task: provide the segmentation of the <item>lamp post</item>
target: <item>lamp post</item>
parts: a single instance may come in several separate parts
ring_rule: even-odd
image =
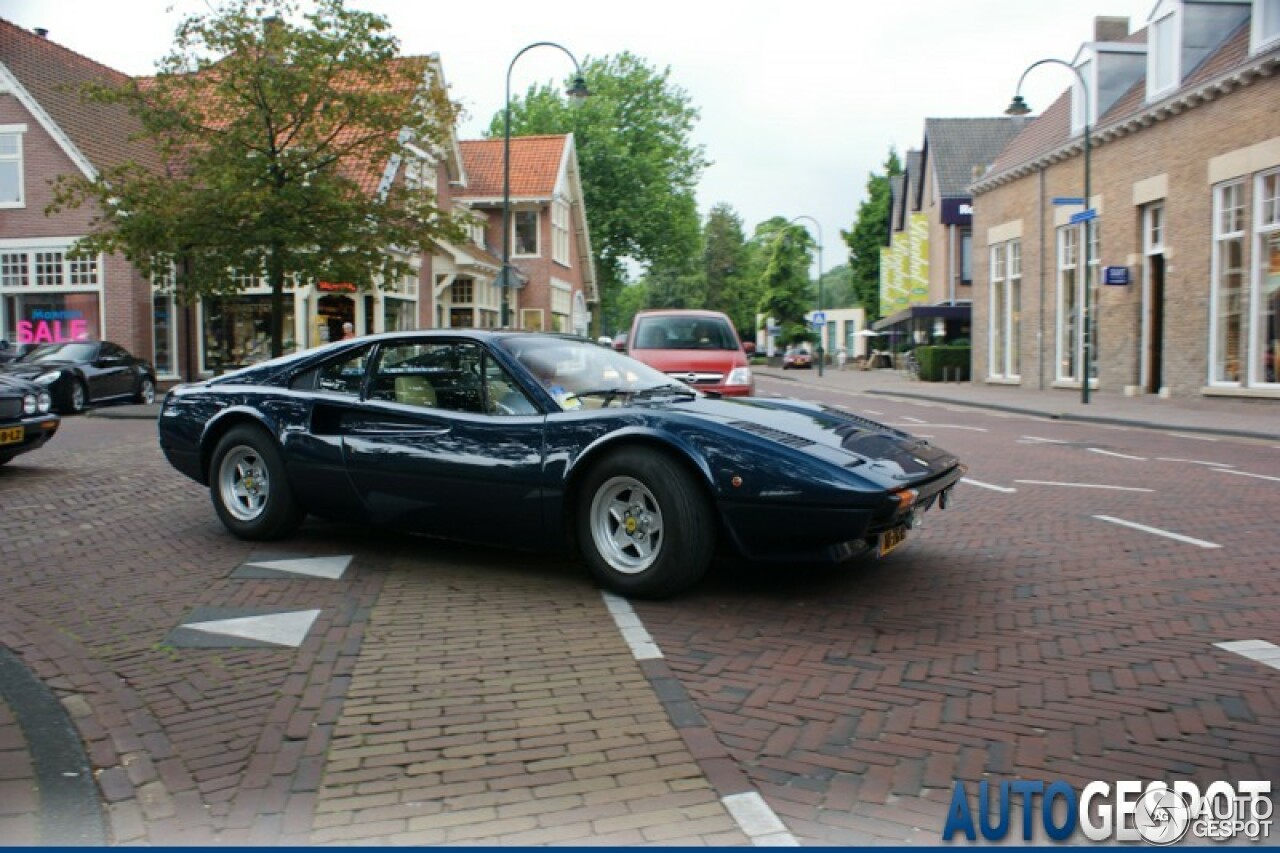
[[[793,224],[802,219],[811,222],[815,227],[818,233],[817,248],[817,267],[818,271],[817,288],[817,313],[821,314],[823,310],[822,252],[823,248],[823,241],[821,225],[816,219],[808,215],[799,215],[791,219],[789,224]],[[823,343],[825,336],[825,324],[820,328],[818,345],[816,350],[819,377],[823,376],[825,357]]]
[[[1048,58],[1033,63],[1025,69],[1019,80],[1014,98],[1005,112],[1012,116],[1023,116],[1031,113],[1030,109],[1020,94],[1021,87],[1027,75],[1032,69],[1045,64],[1061,65],[1071,70],[1079,81],[1083,95],[1084,117],[1083,130],[1084,208],[1087,213],[1091,208],[1090,159],[1091,150],[1090,109],[1090,97],[1087,83],[1078,68],[1064,60]],[[1082,404],[1088,404],[1090,395],[1092,326],[1090,307],[1091,270],[1088,219],[1083,219],[1079,222],[1081,251],[1077,255],[1083,259],[1083,297],[1079,300],[1080,310],[1079,324],[1082,337]]]
[[[510,204],[511,142],[511,77],[515,65],[522,55],[535,48],[545,46],[557,48],[568,56],[575,66],[575,78],[566,93],[575,100],[582,100],[590,94],[581,71],[581,67],[574,55],[564,47],[554,42],[543,41],[530,44],[523,48],[513,57],[507,70],[504,113],[503,184],[503,247],[499,286],[501,290],[501,327],[510,328],[510,292],[515,283],[510,259],[512,228]]]

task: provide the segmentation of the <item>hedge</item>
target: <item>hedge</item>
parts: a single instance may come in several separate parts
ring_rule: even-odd
[[[915,349],[916,356],[920,366],[920,379],[924,381],[938,382],[943,381],[968,381],[970,372],[971,346],[922,346]]]

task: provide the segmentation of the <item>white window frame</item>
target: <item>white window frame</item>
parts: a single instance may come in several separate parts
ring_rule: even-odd
[[[1257,54],[1275,47],[1280,41],[1280,0],[1254,0],[1251,15],[1251,54]]]
[[[537,208],[513,209],[510,221],[511,235],[512,257],[541,257],[542,253],[541,236],[541,211]],[[532,215],[534,222],[535,247],[533,253],[519,252],[519,242],[517,238],[518,230],[518,225],[521,215]]]
[[[1271,169],[1256,175],[1254,186],[1254,235],[1251,273],[1247,280],[1251,292],[1247,322],[1251,334],[1247,349],[1248,361],[1244,376],[1249,386],[1268,389],[1280,389],[1280,353],[1276,354],[1278,363],[1273,367],[1277,379],[1268,383],[1262,370],[1263,352],[1269,325],[1264,321],[1266,289],[1270,258],[1266,248],[1267,241],[1274,238],[1280,239],[1280,169]],[[1280,322],[1280,317],[1272,317],[1271,323]],[[1280,303],[1274,310],[1280,313]],[[1267,182],[1273,184],[1268,191]],[[1276,300],[1280,302],[1280,293]]]
[[[1021,262],[1021,239],[1015,239],[992,246],[989,331],[990,340],[988,373],[990,378],[1014,381],[1020,380],[1020,320],[1022,275]],[[1018,304],[1018,311],[1014,310],[1015,296]],[[998,303],[1001,310],[995,310]]]
[[[25,208],[25,175],[24,144],[27,125],[23,124],[0,125],[0,136],[12,135],[16,142],[16,152],[9,154],[0,153],[0,163],[16,163],[17,177],[17,200],[0,200],[0,209],[16,209]]]
[[[1082,324],[1080,320],[1081,274],[1084,266],[1080,262],[1080,242],[1081,230],[1078,225],[1068,225],[1058,228],[1055,240],[1056,280],[1055,381],[1059,383],[1077,383],[1081,381]],[[1064,299],[1069,289],[1063,283],[1069,269],[1074,275],[1070,287],[1073,300],[1069,313]],[[1074,369],[1070,374],[1064,370],[1064,360],[1069,353]],[[1068,330],[1068,313],[1074,322],[1073,328]]]
[[[1181,82],[1181,53],[1182,35],[1181,28],[1182,20],[1176,7],[1149,25],[1146,88],[1146,101],[1152,102],[1176,90]],[[1170,79],[1164,81],[1158,77],[1163,48],[1171,52],[1168,58]],[[1168,44],[1163,46],[1157,36],[1168,26]]]
[[[1097,91],[1095,70],[1097,66],[1096,58],[1091,57],[1074,66],[1081,76],[1077,78],[1073,75],[1071,107],[1071,132],[1073,136],[1082,134],[1086,123],[1092,124],[1096,123],[1096,95]],[[1086,114],[1086,104],[1088,109]]]
[[[98,323],[94,333],[97,340],[105,339],[106,308],[105,299],[105,257],[100,254],[89,259],[72,260],[69,256],[78,238],[57,237],[0,240],[0,255],[25,255],[25,282],[18,284],[6,284],[4,278],[0,276],[0,314],[3,314],[4,297],[34,294],[61,293],[94,293],[98,299]],[[37,283],[38,271],[37,257],[59,255],[56,270],[59,279],[58,283]],[[94,281],[73,283],[73,276],[84,276],[85,264],[90,264]],[[4,334],[4,328],[14,319],[0,315],[0,334]],[[50,268],[47,261],[45,269]]]
[[[1220,293],[1224,274],[1223,247],[1230,241],[1241,240],[1242,252],[1247,239],[1247,232],[1244,220],[1244,199],[1245,181],[1233,180],[1213,187],[1212,214],[1212,256],[1211,261],[1208,378],[1208,385],[1216,387],[1240,387],[1241,381],[1216,378],[1217,368],[1224,344],[1219,333],[1219,327],[1222,317]],[[1239,227],[1224,228],[1224,199],[1230,194],[1239,193],[1238,206],[1233,203],[1231,210],[1241,210]],[[1241,294],[1241,312],[1246,313],[1245,294]],[[1248,286],[1246,276],[1241,288]]]
[[[1164,238],[1167,225],[1167,219],[1164,201],[1162,200],[1141,207],[1141,219],[1143,254],[1143,271],[1141,317],[1140,362],[1140,377],[1144,387],[1149,382],[1151,366],[1149,357],[1152,333],[1150,319],[1154,297],[1153,290],[1152,256],[1164,254]]]
[[[570,205],[562,199],[557,198],[552,203],[551,211],[553,243],[552,250],[552,261],[567,267],[571,266],[570,237]]]

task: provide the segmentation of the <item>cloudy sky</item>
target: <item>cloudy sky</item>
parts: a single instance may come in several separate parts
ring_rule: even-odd
[[[1010,100],[1023,69],[1040,58],[1072,59],[1082,42],[1092,39],[1094,16],[1128,16],[1132,30],[1143,26],[1156,0],[767,0],[643,0],[633,3],[587,0],[447,2],[432,0],[349,0],[351,5],[387,16],[406,53],[439,53],[453,97],[468,111],[459,130],[462,138],[474,138],[502,106],[508,64],[523,47],[539,40],[561,43],[581,60],[629,51],[670,72],[672,83],[684,89],[702,115],[694,136],[712,162],[698,190],[701,210],[725,201],[740,214],[748,231],[770,216],[811,216],[821,222],[826,270],[847,258],[839,232],[853,224],[869,172],[879,169],[892,145],[901,153],[920,144],[925,117],[999,116]],[[23,27],[47,27],[50,39],[116,69],[134,74],[149,74],[170,44],[174,26],[183,14],[209,11],[206,0],[0,0],[0,15]],[[513,70],[512,89],[518,94],[534,83],[563,80],[571,70],[570,59],[550,47],[525,53]],[[1068,70],[1051,65],[1033,71],[1022,91],[1034,110],[1044,109],[1071,82]]]

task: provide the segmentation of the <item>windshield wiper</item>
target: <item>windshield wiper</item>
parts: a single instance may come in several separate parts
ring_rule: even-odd
[[[670,396],[685,399],[693,399],[697,398],[697,392],[685,385],[674,383],[669,383],[643,389],[633,392],[633,396],[638,399],[662,396]]]
[[[621,395],[628,395],[634,392],[618,387],[606,387],[604,388],[583,390],[571,393],[566,395],[565,399],[578,399],[595,396],[599,396],[604,398],[601,407],[608,407],[614,398]]]

